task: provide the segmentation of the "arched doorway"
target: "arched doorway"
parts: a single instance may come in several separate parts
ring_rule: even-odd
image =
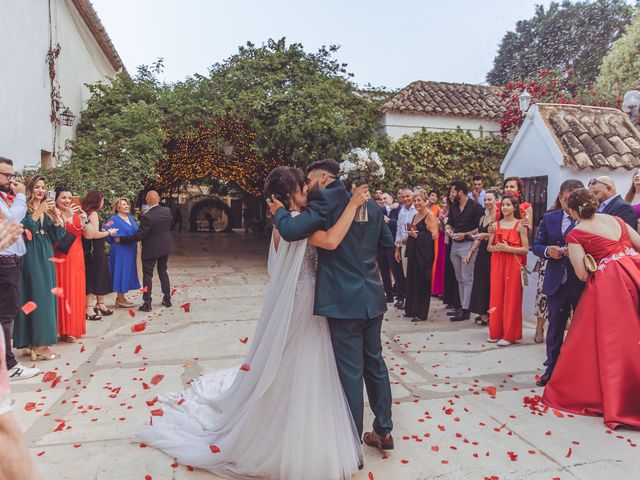
[[[207,198],[195,202],[191,208],[189,216],[190,232],[232,232],[232,209],[223,201],[216,198]]]

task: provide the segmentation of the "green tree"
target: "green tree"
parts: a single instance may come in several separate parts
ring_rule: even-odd
[[[546,10],[544,6],[538,5],[533,18],[517,22],[515,31],[506,33],[500,45],[491,70],[487,75],[487,81],[494,85],[503,85],[508,82],[532,77],[540,70],[557,68],[575,71],[576,76],[585,83],[591,84],[595,81],[602,60],[613,43],[621,36],[624,29],[631,21],[633,10],[625,0],[604,0],[571,2],[566,0],[561,3],[552,2]]]
[[[83,195],[92,188],[99,188],[109,200],[121,196],[134,198],[149,180],[154,178],[155,165],[165,154],[164,145],[166,133],[162,125],[162,112],[157,103],[166,88],[156,78],[162,66],[160,61],[151,67],[141,66],[133,79],[125,74],[118,74],[111,82],[88,85],[92,95],[86,110],[82,112],[72,155],[68,162],[57,168],[42,172],[47,176],[49,183],[66,185],[78,194]]]
[[[401,186],[420,186],[427,189],[435,189],[442,195],[448,190],[450,182],[457,179],[462,179],[470,182],[473,175],[481,174],[485,179],[485,185],[497,184],[500,178],[499,167],[510,145],[495,134],[476,137],[460,129],[453,131],[429,131],[424,129],[411,135],[406,135],[395,142],[388,142],[378,146],[377,150],[384,162],[387,173],[383,187],[392,191]]]
[[[323,47],[314,53],[305,52],[302,44],[289,44],[283,39],[271,40],[259,47],[249,43],[228,59],[212,66],[209,77],[192,89],[201,101],[197,107],[215,115],[228,114],[247,122],[256,135],[256,147],[259,154],[271,161],[276,160],[289,164],[304,165],[311,160],[327,157],[338,157],[351,147],[360,146],[372,140],[378,128],[377,111],[385,96],[360,93],[344,65],[334,58],[338,46]]]
[[[604,58],[600,70],[596,84],[597,91],[606,94],[611,94],[618,95],[622,94],[631,87],[640,88],[640,9],[637,9],[635,15],[633,22],[627,26],[624,35],[617,40]]]

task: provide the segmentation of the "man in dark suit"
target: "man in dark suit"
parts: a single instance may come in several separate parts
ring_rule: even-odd
[[[134,235],[114,239],[123,243],[133,243],[142,240],[143,288],[143,305],[139,306],[140,311],[151,311],[152,289],[152,282],[153,272],[156,264],[163,294],[162,306],[172,307],[171,300],[170,281],[167,271],[168,257],[174,247],[174,242],[170,232],[171,224],[171,212],[169,208],[159,205],[160,201],[159,194],[155,191],[149,191],[146,196],[146,202],[150,208],[141,218],[138,232]]]
[[[575,180],[566,180],[561,186],[557,201],[561,208],[545,213],[541,222],[532,248],[534,253],[539,257],[547,260],[542,291],[547,297],[549,314],[548,319],[549,324],[546,338],[547,358],[544,364],[547,368],[545,372],[537,382],[538,387],[546,385],[550,378],[559,356],[569,315],[576,308],[585,284],[578,279],[567,255],[565,236],[575,227],[575,221],[568,213],[567,200],[572,191],[584,187],[581,181]]]
[[[387,303],[393,303],[395,295],[400,299],[404,300],[404,277],[401,263],[395,259],[395,247],[379,247],[378,256],[378,262],[381,273]],[[382,196],[383,205],[381,207],[385,222],[389,228],[393,237],[396,237],[397,222],[399,207],[394,208],[391,194],[384,192]],[[393,285],[391,275],[393,275]]]
[[[638,224],[638,218],[632,206],[623,199],[621,195],[617,192],[615,184],[611,178],[607,176],[600,176],[593,179],[589,182],[589,188],[596,196],[600,202],[600,206],[598,212],[620,217],[621,219],[635,230],[637,230]]]
[[[372,432],[368,432],[363,436],[366,444],[383,449],[393,449],[391,409],[392,400],[387,367],[382,356],[381,331],[383,316],[386,311],[385,295],[378,273],[376,263],[378,247],[390,247],[394,245],[394,240],[385,222],[379,206],[372,199],[366,203],[369,221],[353,223],[341,244],[333,251],[318,249],[318,263],[314,315],[327,316],[339,376],[359,434],[362,437],[364,412],[363,379],[366,386],[370,406],[375,416]],[[321,160],[310,165],[307,170],[309,193],[307,210],[293,218],[284,208],[279,208],[275,214],[274,225],[286,241],[297,241],[309,236],[319,229],[327,230],[336,223],[350,199],[350,194],[342,181],[338,180],[339,164],[333,160]]]

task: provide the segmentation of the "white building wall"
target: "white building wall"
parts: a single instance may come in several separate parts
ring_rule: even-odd
[[[85,103],[89,96],[84,83],[93,83],[115,75],[115,71],[70,0],[51,0],[52,34],[53,46],[59,43],[62,48],[55,67],[63,103],[78,117],[73,127],[60,126],[56,132],[50,121],[51,111],[49,69],[47,61],[47,54],[49,47],[49,0],[1,0],[0,9],[0,63],[3,67],[0,79],[0,155],[14,160],[17,169],[39,166],[41,158],[41,150],[58,153],[64,148],[65,140],[74,138],[80,112],[85,108]],[[54,135],[57,140],[54,146]]]
[[[0,78],[0,156],[13,159],[17,168],[40,164],[40,150],[51,150],[52,130],[49,119],[50,105],[48,66],[46,61],[49,34],[48,21],[48,0],[2,0],[0,8],[0,63],[2,70]]]
[[[481,131],[485,133],[494,133],[499,134],[500,129],[500,125],[498,121],[493,121],[452,116],[432,115],[407,114],[392,112],[386,112],[381,118],[381,128],[391,139],[396,140],[403,136],[417,132],[424,128],[433,131],[441,131],[454,130],[458,128],[469,131],[475,136],[479,136]]]

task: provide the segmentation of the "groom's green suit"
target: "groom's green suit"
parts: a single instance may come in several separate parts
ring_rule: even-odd
[[[385,435],[392,430],[391,409],[391,395],[388,373],[382,354],[381,336],[381,323],[386,309],[385,296],[376,265],[378,246],[389,247],[394,246],[394,240],[388,227],[384,222],[381,210],[372,199],[367,204],[368,222],[354,222],[340,245],[333,251],[318,249],[318,263],[314,314],[328,318],[334,352],[340,378],[359,434],[362,435],[364,407],[362,383],[364,379],[371,407],[375,416],[373,428],[380,435]],[[323,190],[316,190],[309,193],[307,210],[293,218],[283,207],[276,212],[274,225],[286,241],[297,241],[308,237],[318,230],[327,230],[336,223],[349,201],[351,194],[347,191],[343,182],[336,180]]]

